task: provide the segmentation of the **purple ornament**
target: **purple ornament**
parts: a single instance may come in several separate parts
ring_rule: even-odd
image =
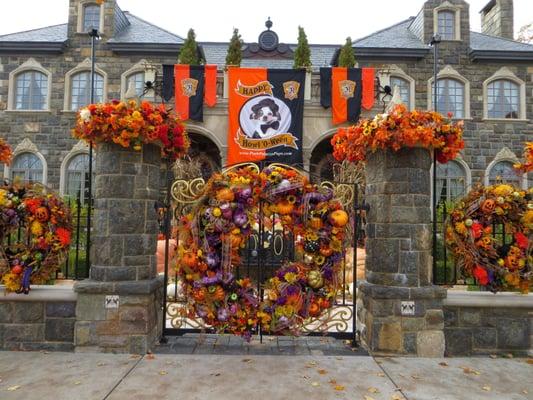
[[[235,211],[233,216],[233,220],[236,226],[241,227],[247,224],[248,220],[248,218],[245,212],[244,211],[239,209]]]
[[[224,308],[222,308],[218,310],[218,320],[224,322],[228,319],[228,310]]]
[[[240,201],[245,201],[252,196],[252,191],[250,187],[244,187],[237,192],[237,196]]]
[[[206,262],[209,268],[212,269],[216,268],[219,265],[220,261],[220,260],[217,254],[215,253],[208,253],[208,254],[206,258]]]

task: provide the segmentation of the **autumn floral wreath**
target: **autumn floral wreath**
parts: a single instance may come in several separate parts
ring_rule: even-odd
[[[451,212],[446,225],[446,244],[453,254],[466,277],[474,278],[478,285],[484,286],[493,291],[505,289],[528,291],[533,281],[533,188],[526,191],[515,188],[507,184],[499,184],[486,187],[480,185],[474,188]]]
[[[50,280],[68,251],[71,239],[71,222],[70,211],[57,196],[47,193],[43,187],[35,185],[25,185],[17,183],[9,184],[6,183],[0,187],[0,280],[8,292],[28,293],[30,289],[30,283],[37,284],[45,283]]]
[[[11,148],[7,142],[2,138],[0,138],[0,163],[9,165],[11,161],[12,156],[12,152]]]
[[[79,111],[75,128],[71,131],[74,137],[93,143],[106,142],[112,142],[126,148],[132,147],[135,151],[141,151],[142,144],[153,143],[161,143],[163,155],[173,160],[185,155],[189,147],[189,140],[182,121],[162,105],[156,106],[148,102],[142,102],[139,107],[135,101],[125,102],[113,101],[110,103],[92,104]]]
[[[271,165],[262,171],[250,166],[243,166],[212,177],[208,183],[204,197],[200,200],[193,212],[183,219],[179,232],[178,272],[189,300],[189,312],[191,316],[197,315],[216,330],[234,333],[248,338],[259,325],[265,333],[301,334],[306,321],[320,316],[323,311],[331,307],[336,298],[339,271],[341,267],[343,243],[348,216],[338,201],[334,200],[332,191],[312,185],[296,170],[282,166]],[[258,218],[260,206],[264,217],[277,217],[285,232],[290,232],[295,242],[296,262],[285,262],[261,288],[262,296],[249,278],[236,278],[236,267],[239,263],[241,250],[252,233]]]
[[[464,148],[463,133],[463,121],[454,122],[438,113],[430,111],[408,111],[404,105],[397,105],[390,114],[379,114],[373,120],[363,119],[356,125],[346,128],[340,128],[331,141],[334,150],[333,155],[337,160],[360,161],[365,161],[368,151],[373,152],[379,149],[391,149],[395,151],[405,147],[422,147],[436,150],[436,158],[441,163],[445,163],[456,158],[459,151]]]

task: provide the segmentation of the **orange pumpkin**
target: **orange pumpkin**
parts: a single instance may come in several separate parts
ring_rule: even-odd
[[[225,296],[225,292],[223,288],[221,286],[217,286],[213,294],[213,297],[215,301],[220,301],[224,300]]]
[[[217,191],[216,195],[216,199],[219,201],[225,201],[230,202],[234,200],[235,196],[234,197],[234,192],[229,188],[222,188]]]
[[[315,317],[319,315],[320,313],[320,308],[318,304],[314,302],[312,302],[309,307],[309,315]]]
[[[277,202],[276,209],[278,214],[282,215],[286,215],[291,214],[294,208],[294,205],[289,202],[285,200],[278,203]]]
[[[242,237],[240,234],[231,234],[230,237],[231,243],[231,247],[235,248],[239,247],[241,243]]]
[[[329,246],[325,246],[320,248],[320,254],[326,257],[330,256],[333,252],[333,251]]]
[[[333,225],[337,227],[341,227],[345,226],[348,222],[349,218],[347,213],[343,210],[334,210],[329,216],[330,221]]]
[[[489,214],[493,212],[495,208],[496,204],[494,200],[492,199],[487,199],[482,203],[481,208],[481,210],[485,213]]]
[[[322,223],[322,219],[317,217],[312,217],[309,222],[309,226],[314,229],[317,230],[321,228],[323,224]]]
[[[196,254],[195,254],[192,252],[186,252],[181,259],[181,260],[184,265],[192,268],[196,266],[198,260]]]
[[[196,288],[198,289],[193,289],[193,297],[195,301],[201,302],[205,300],[206,292],[205,288]]]
[[[41,206],[42,207],[38,207],[35,212],[35,215],[38,221],[43,222],[45,222],[49,220],[49,212],[47,207]]]

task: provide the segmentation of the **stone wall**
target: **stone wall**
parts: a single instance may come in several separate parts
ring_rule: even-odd
[[[444,329],[446,344],[446,356],[466,356],[484,354],[509,354],[520,355],[533,354],[533,295],[521,295],[513,293],[500,293],[495,295],[487,292],[457,292],[452,290],[448,292],[448,297],[444,302]]]
[[[38,350],[69,351],[73,350],[76,298],[71,286],[46,287],[40,286],[33,286],[30,294],[26,295],[14,293],[0,296],[0,350],[16,350],[25,351]]]

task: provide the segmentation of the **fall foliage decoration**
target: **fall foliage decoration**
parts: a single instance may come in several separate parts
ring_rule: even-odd
[[[486,187],[479,185],[469,192],[452,210],[446,223],[446,245],[452,252],[462,272],[466,277],[475,279],[477,284],[495,292],[503,289],[520,290],[527,293],[533,282],[533,188],[526,191],[507,184],[498,184]]]
[[[347,160],[352,162],[365,161],[368,152],[374,152],[378,149],[391,149],[395,151],[407,147],[422,147],[436,150],[437,160],[441,163],[445,163],[456,158],[460,150],[464,148],[463,131],[463,121],[453,122],[435,111],[408,111],[405,105],[397,105],[390,114],[379,114],[373,120],[363,119],[356,125],[345,128],[340,128],[330,141],[334,150],[333,155],[338,161]]]
[[[189,147],[189,139],[183,123],[178,117],[167,110],[163,104],[157,106],[145,101],[139,105],[134,101],[125,102],[119,101],[114,101],[110,103],[92,104],[78,111],[76,125],[72,132],[73,136],[91,143],[112,142],[126,148],[132,147],[135,151],[140,151],[143,144],[154,143],[161,143],[163,156],[174,160],[186,154]]]
[[[337,292],[343,252],[343,243],[348,218],[340,203],[334,199],[332,191],[309,183],[306,177],[290,167],[273,164],[260,171],[252,165],[239,166],[222,174],[215,174],[207,184],[205,193],[189,214],[181,219],[178,242],[177,270],[188,298],[188,312],[191,317],[199,316],[208,325],[219,331],[234,333],[249,338],[259,325],[263,332],[299,335],[306,322],[318,317],[333,305]],[[236,277],[241,254],[252,234],[257,233],[259,224],[269,222],[294,239],[296,261],[284,263],[262,286],[263,298],[259,295],[257,285],[248,277]]]
[[[71,240],[71,220],[70,211],[59,197],[46,191],[42,186],[27,184],[15,183],[10,184],[6,183],[0,186],[0,281],[5,287],[8,292],[28,293],[30,289],[30,283],[37,284],[45,283],[51,279],[68,251]],[[21,234],[20,238],[9,241],[8,236]]]
[[[8,143],[2,138],[0,138],[0,163],[9,165],[11,161],[12,157],[12,150]]]
[[[527,173],[529,172],[533,172],[533,142],[526,142],[525,145],[524,153],[523,155],[524,161],[523,163],[519,163],[514,166],[517,170],[522,171]]]

